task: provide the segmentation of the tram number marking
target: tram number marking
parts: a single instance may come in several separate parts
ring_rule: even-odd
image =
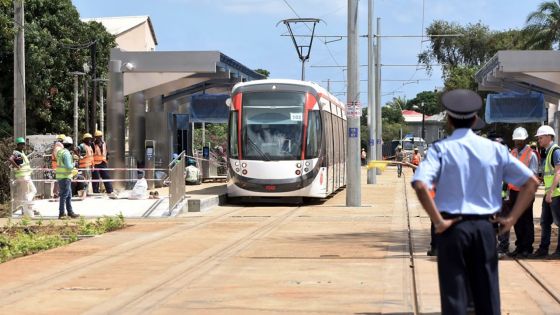
[[[267,185],[263,188],[265,188],[265,190],[270,191],[274,191],[276,190],[276,186],[274,185]]]
[[[301,113],[290,113],[290,119],[293,121],[302,121],[303,119],[303,114]]]

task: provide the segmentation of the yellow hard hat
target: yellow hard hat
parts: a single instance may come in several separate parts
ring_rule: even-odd
[[[60,135],[57,135],[56,139],[59,140],[64,140],[65,137],[67,137],[63,134],[58,134]]]
[[[103,134],[100,130],[96,130],[94,134],[96,137],[101,136],[103,136]]]
[[[93,138],[93,137],[90,133],[86,133],[84,134],[82,139],[84,140],[88,138]]]

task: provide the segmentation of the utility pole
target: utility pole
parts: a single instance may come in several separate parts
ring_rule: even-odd
[[[375,80],[376,86],[376,103],[375,101],[376,113],[375,123],[376,131],[376,153],[377,160],[382,160],[382,126],[381,93],[381,52],[380,29],[380,18],[377,18],[377,28],[376,30],[377,34],[376,41],[376,51],[375,55],[376,61],[376,76]],[[381,176],[381,171],[378,167],[377,174]]]
[[[92,82],[93,86],[92,95],[91,118],[90,132],[93,134],[95,133],[97,122],[97,81],[96,64],[97,46],[97,42],[93,42],[90,48],[91,59],[92,65]]]
[[[90,128],[90,112],[89,102],[88,83],[88,78],[87,74],[84,75],[83,86],[84,105],[85,111],[85,132],[89,132]]]
[[[422,138],[425,142],[425,113],[424,102],[421,103],[422,115],[422,130],[421,132]]]
[[[25,138],[26,134],[26,99],[25,76],[25,49],[24,20],[24,0],[14,0],[14,19],[17,30],[14,40],[14,110],[13,114],[14,134],[14,138],[23,137]]]
[[[368,41],[367,39],[368,47],[368,113],[367,118],[369,135],[367,152],[368,162],[376,159],[376,131],[375,127],[376,109],[374,104],[375,98],[375,81],[374,68],[375,56],[373,48],[373,26],[374,4],[374,0],[368,0]],[[376,184],[376,169],[367,169],[367,184]]]
[[[74,131],[73,129],[74,135],[74,142],[77,146],[78,140],[78,134],[79,130],[78,125],[79,118],[78,103],[78,95],[79,83],[78,76],[86,74],[85,73],[75,71],[77,72],[71,72],[70,74],[74,76],[74,122]]]
[[[281,23],[285,24],[289,32],[301,63],[301,80],[304,81],[305,79],[305,62],[309,60],[311,50],[315,33],[315,28],[317,23],[321,22],[321,19],[309,18],[296,18],[294,19],[286,19],[281,21],[276,24],[277,26]],[[308,45],[298,44],[296,38],[298,35],[294,34],[292,29],[291,24],[296,24],[298,23],[303,23],[311,31],[310,40]],[[308,23],[312,23],[312,28],[307,24]]]
[[[360,154],[360,118],[358,113],[361,109],[359,103],[359,84],[358,61],[358,27],[357,23],[358,13],[358,0],[348,0],[348,17],[347,70],[347,80],[348,84],[347,91],[347,122],[348,126],[347,151],[347,183],[346,206],[350,206],[357,207],[361,206],[361,177]]]
[[[100,112],[99,119],[100,124],[98,129],[103,133],[105,132],[104,129],[104,96],[103,83],[109,81],[106,79],[98,78],[93,80],[95,83],[96,81],[98,85],[99,83],[99,108]]]

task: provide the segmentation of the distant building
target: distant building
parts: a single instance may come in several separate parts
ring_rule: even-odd
[[[125,16],[123,17],[107,17],[82,19],[82,21],[87,22],[94,21],[102,24],[110,34],[116,36],[117,47],[124,51],[154,51],[158,43],[152,23],[149,16]]]
[[[435,115],[429,116],[425,115],[424,119],[425,131],[425,141],[429,144],[443,137],[445,133],[445,112],[442,112]],[[413,110],[403,110],[402,113],[405,123],[409,130],[409,133],[412,133],[414,137],[422,137],[422,113],[417,112]]]

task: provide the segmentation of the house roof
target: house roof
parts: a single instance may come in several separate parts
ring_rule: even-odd
[[[154,42],[156,45],[158,44],[154,29],[151,20],[149,16],[124,16],[120,17],[109,17],[89,18],[85,18],[81,21],[88,22],[93,21],[101,23],[106,29],[110,34],[117,36],[130,30],[134,28],[143,23],[147,22],[149,26]]]

